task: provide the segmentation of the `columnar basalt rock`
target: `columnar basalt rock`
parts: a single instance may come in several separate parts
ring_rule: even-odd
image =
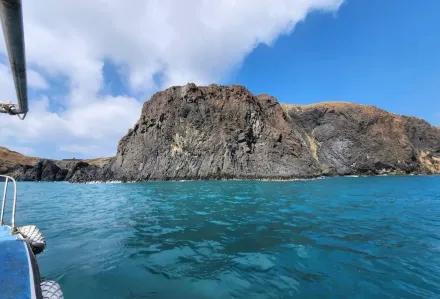
[[[225,86],[212,85],[200,87],[190,83],[184,86],[172,87],[157,93],[145,103],[139,120],[119,142],[116,156],[112,158],[78,161],[56,161],[31,158],[3,149],[0,156],[0,172],[14,175],[20,180],[66,181],[77,182],[117,180],[122,181],[212,179],[280,179],[307,178],[325,175],[370,175],[381,174],[440,173],[440,128],[429,125],[426,121],[412,117],[396,115],[375,107],[342,102],[329,102],[303,106],[280,104],[274,97],[267,95],[254,95],[245,88],[237,85]]]

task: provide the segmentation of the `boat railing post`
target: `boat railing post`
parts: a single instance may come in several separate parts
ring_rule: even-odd
[[[4,215],[6,200],[7,193],[8,181],[8,177],[5,177],[5,182],[3,196],[2,202],[2,206],[0,218],[0,225],[2,225],[4,224],[3,217],[4,219]]]
[[[16,209],[17,193],[17,189],[16,182],[12,177],[11,179],[13,182],[14,189],[13,202],[12,212],[11,225],[11,229],[12,233],[15,233],[16,228],[15,227],[15,215]]]

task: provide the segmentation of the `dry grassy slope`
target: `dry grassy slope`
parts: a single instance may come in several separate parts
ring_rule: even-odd
[[[111,161],[112,157],[107,157],[103,158],[96,158],[92,159],[78,160],[74,161],[70,160],[64,161],[66,160],[54,160],[55,162],[59,167],[68,169],[72,167],[79,162],[85,162],[89,164],[90,165],[94,165],[100,167],[102,167]]]
[[[106,157],[104,158],[98,158],[83,160],[86,162],[91,165],[95,165],[101,167],[102,167],[110,162],[113,158],[114,157]]]
[[[0,146],[0,173],[3,173],[8,171],[8,169],[18,164],[27,165],[35,165],[38,160],[38,158],[33,157],[29,157],[19,153]]]

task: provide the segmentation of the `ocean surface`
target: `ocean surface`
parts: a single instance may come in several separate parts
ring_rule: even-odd
[[[47,237],[47,250],[37,257],[43,278],[58,280],[62,286],[66,299],[133,298],[440,298],[440,176],[390,176],[385,177],[349,177],[287,182],[219,181],[201,182],[161,182],[120,184],[19,183],[17,225],[36,224]]]

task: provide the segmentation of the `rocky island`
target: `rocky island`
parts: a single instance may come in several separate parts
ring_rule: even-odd
[[[274,97],[267,95],[254,95],[245,88],[237,85],[227,86],[212,85],[200,87],[193,84],[169,88],[152,96],[150,100],[144,103],[140,119],[119,142],[116,157],[77,161],[60,161],[27,157],[0,147],[0,173],[14,176],[17,180],[30,181],[63,181],[78,182],[118,180],[123,181],[227,179],[282,179],[309,178],[321,176],[394,174],[440,174],[440,129],[418,118],[393,114],[375,107],[342,102],[328,102],[302,106],[281,104]]]

